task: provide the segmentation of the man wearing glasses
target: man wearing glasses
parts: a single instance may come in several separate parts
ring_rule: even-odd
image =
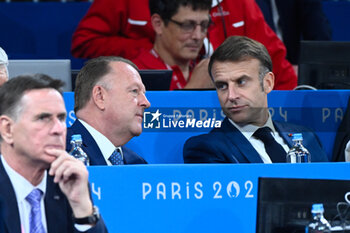
[[[151,21],[155,34],[155,40],[152,48],[142,50],[139,56],[133,60],[139,69],[165,69],[172,70],[173,74],[170,89],[197,88],[214,88],[207,71],[208,59],[204,59],[196,65],[196,61],[204,43],[204,39],[207,35],[208,28],[211,24],[210,13],[212,2],[211,0],[192,0],[188,1],[182,0],[175,1],[171,0],[149,0],[149,6],[151,17]]]

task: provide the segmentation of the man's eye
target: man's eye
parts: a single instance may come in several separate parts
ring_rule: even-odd
[[[225,83],[217,83],[216,86],[216,88],[222,90],[227,88],[227,84]]]
[[[58,119],[63,122],[64,121],[66,120],[66,115],[60,115],[59,114]]]
[[[245,83],[246,85],[247,80],[243,78],[238,80],[237,79],[237,84],[240,86],[244,85]]]
[[[49,120],[49,116],[43,115],[41,116],[40,116],[37,118],[41,121],[48,121]]]
[[[185,22],[182,24],[182,28],[185,30],[193,30],[195,27],[196,26],[194,22]]]
[[[134,94],[138,94],[139,92],[139,90],[137,89],[133,89],[130,91]]]

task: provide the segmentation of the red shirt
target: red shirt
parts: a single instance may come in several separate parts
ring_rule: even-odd
[[[119,56],[130,59],[135,58],[138,54],[141,48],[146,48],[151,49],[153,46],[153,42],[155,35],[150,20],[150,14],[148,4],[148,0],[94,0],[86,15],[82,19],[73,35],[71,51],[73,56],[81,58],[92,58],[102,56],[108,56],[112,55]]]
[[[142,50],[139,56],[135,59],[133,61],[138,67],[140,69],[150,69],[159,70],[164,69],[171,70],[173,71],[171,84],[170,85],[170,90],[178,89],[182,89],[186,86],[187,82],[181,70],[177,65],[171,66],[168,65],[164,63],[164,62],[156,52],[154,49],[150,49],[152,50]]]
[[[148,0],[94,0],[89,10],[78,26],[76,31],[73,36],[72,47],[72,52],[74,56],[85,58],[113,55],[122,56],[131,59],[135,58],[140,52],[142,48],[149,49],[153,48],[154,34],[150,21],[150,14],[148,6]],[[211,16],[214,22],[214,26],[209,29],[209,39],[214,49],[218,47],[225,39],[225,29],[227,36],[236,35],[240,35],[249,37],[258,41],[265,45],[272,59],[273,65],[273,70],[276,76],[274,89],[279,90],[290,90],[297,86],[297,77],[292,66],[286,59],[286,48],[276,35],[269,27],[265,21],[262,13],[254,0],[221,0],[222,11],[218,11],[218,6],[214,3],[211,12]],[[224,31],[223,20],[225,25]]]

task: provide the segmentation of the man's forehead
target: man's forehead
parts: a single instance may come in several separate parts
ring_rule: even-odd
[[[62,96],[57,90],[49,88],[44,88],[46,89],[36,89],[25,91],[21,99],[22,104],[25,106],[43,107],[44,106],[55,108],[57,108],[57,110],[63,106],[64,106],[64,101]]]
[[[205,9],[201,9],[197,8],[195,11],[191,5],[183,6],[182,4],[178,9],[174,16],[181,15],[182,15],[182,19],[190,19],[194,17],[192,16],[196,16],[200,15],[204,18],[209,18],[209,15],[210,11]]]

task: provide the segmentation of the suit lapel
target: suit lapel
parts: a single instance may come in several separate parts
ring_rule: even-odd
[[[259,154],[258,153],[251,144],[237,128],[230,123],[227,117],[226,117],[222,123],[221,129],[222,129],[226,136],[233,145],[232,147],[235,147],[239,151],[241,156],[246,158],[250,163],[261,163],[263,162]]]
[[[2,200],[4,208],[4,218],[5,228],[8,230],[5,232],[12,233],[17,233],[21,232],[21,225],[19,216],[19,212],[14,190],[10,180],[5,170],[1,161],[0,159],[0,197]]]
[[[292,138],[293,137],[289,136],[295,132],[290,131],[290,128],[287,128],[283,126],[285,125],[279,122],[273,121],[274,126],[276,130],[277,132],[278,130],[279,135],[283,138],[285,142],[289,147],[289,148],[293,146]]]
[[[107,164],[103,156],[101,151],[98,146],[96,142],[88,131],[79,120],[76,120],[71,127],[71,129],[74,133],[81,134],[82,136],[83,141],[83,145],[82,149],[86,152],[90,159],[90,165],[107,165]]]
[[[68,222],[69,220],[69,216],[72,216],[67,200],[64,195],[59,188],[59,186],[53,182],[53,177],[48,175],[47,178],[47,187],[44,201],[45,203],[45,211],[47,223],[48,233],[56,233],[69,232],[73,232],[72,227],[72,222]]]

